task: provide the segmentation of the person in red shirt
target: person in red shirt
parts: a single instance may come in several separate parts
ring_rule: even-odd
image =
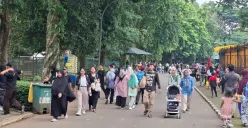
[[[209,82],[211,89],[212,97],[213,99],[213,91],[215,94],[217,98],[217,93],[216,89],[217,85],[217,79],[214,72],[213,74],[212,72],[212,76],[209,78]]]

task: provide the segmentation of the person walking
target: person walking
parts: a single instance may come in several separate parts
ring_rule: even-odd
[[[139,87],[138,92],[136,98],[136,104],[137,106],[140,100],[140,94],[141,96],[141,101],[143,104],[143,97],[145,88],[140,86],[140,84],[145,74],[144,69],[146,68],[143,66],[141,66],[139,71],[138,71],[136,75],[138,79]]]
[[[203,62],[202,65],[200,67],[200,86],[204,86],[206,82],[206,76],[207,70],[205,65],[204,64]]]
[[[152,64],[149,65],[149,70],[145,75],[147,83],[146,84],[144,94],[144,104],[145,108],[144,115],[148,115],[149,118],[152,118],[152,108],[154,103],[155,97],[156,84],[157,86],[158,84],[158,90],[160,94],[161,90],[161,89],[159,77],[158,72],[157,74],[154,70],[154,65]]]
[[[106,90],[104,82],[105,82],[106,76],[105,78],[105,73],[104,69],[102,65],[99,65],[99,69],[97,74],[98,74],[100,80],[101,88],[106,98]]]
[[[58,70],[57,78],[55,78],[52,87],[52,92],[51,109],[51,116],[53,116],[53,119],[50,121],[53,122],[58,121],[58,116],[59,118],[62,115],[64,115],[65,118],[69,117],[67,115],[67,101],[66,96],[68,88],[69,89],[67,80],[64,76],[64,72],[65,71],[61,70],[59,72]]]
[[[85,70],[83,69],[81,69],[80,74],[77,78],[76,81],[77,89],[78,89],[77,93],[78,97],[78,110],[76,114],[77,116],[81,116],[82,114],[86,114],[86,107],[88,103],[88,91],[90,87],[90,81],[88,76],[86,75],[85,74]]]
[[[231,119],[233,111],[233,107],[232,109],[233,105],[232,104],[234,99],[233,96],[233,91],[228,89],[225,92],[224,97],[220,98],[222,99],[222,102],[220,108],[221,108],[220,111],[221,117],[223,121],[223,127],[226,128],[228,124]]]
[[[182,94],[183,101],[182,108],[182,112],[185,113],[185,111],[189,111],[190,110],[190,106],[191,98],[194,88],[194,80],[190,75],[188,70],[184,70],[183,75],[184,73],[184,76],[181,81],[180,86],[182,88],[182,92],[181,90]]]
[[[128,82],[128,95],[130,100],[129,101],[129,110],[131,110],[135,108],[135,102],[137,94],[138,80],[136,76],[133,72],[132,67],[129,67],[128,71],[130,74],[130,78]]]
[[[237,86],[239,81],[240,76],[236,73],[234,71],[234,65],[230,64],[229,66],[228,64],[227,71],[227,72],[224,77],[225,83],[225,87],[224,91],[228,90],[232,90],[233,94],[234,95],[235,95],[237,90]],[[236,104],[237,103],[233,102],[233,116],[232,116],[234,119],[234,114],[236,110]]]
[[[243,69],[241,73],[242,74],[242,78],[240,82],[239,83],[237,94],[240,95],[244,94],[243,93],[243,89],[247,86],[248,78],[248,69]],[[238,108],[240,116],[241,116],[241,103],[238,103]],[[248,93],[247,94],[248,96]]]
[[[100,82],[99,78],[96,72],[96,68],[95,67],[91,67],[90,72],[88,75],[90,82],[89,101],[89,108],[90,112],[92,110],[94,112],[96,112],[96,109],[98,101],[99,96],[99,92],[98,88],[96,88],[97,81],[98,82]]]
[[[234,101],[240,104],[241,104],[241,110],[240,115],[241,113],[240,118],[241,116],[241,121],[244,127],[247,127],[248,125],[248,84],[245,84],[247,85],[243,88],[243,92],[241,96],[240,94],[240,100],[236,98],[235,100],[234,98]]]
[[[0,75],[0,111],[3,111],[4,98],[6,86],[6,76],[2,75]],[[4,71],[5,69],[6,71],[6,66],[4,65],[0,65],[0,72]]]
[[[179,74],[178,74],[176,69],[174,66],[171,70],[168,80],[168,84],[169,86],[172,85],[180,86],[181,79]]]
[[[110,70],[108,72],[106,77],[107,81],[106,95],[105,98],[106,99],[105,104],[108,104],[108,99],[110,99],[110,104],[112,104],[114,99],[114,91],[115,77],[116,76],[115,71],[113,65],[110,65]]]
[[[214,91],[216,98],[217,96],[217,89],[216,91],[217,83],[217,79],[214,73],[211,74],[213,75],[209,78],[209,82],[211,89],[212,99],[213,97],[213,93]]]
[[[16,82],[18,78],[18,74],[21,74],[21,71],[17,70],[14,69],[12,65],[12,64],[9,63],[5,66],[8,68],[0,73],[0,74],[5,76],[6,78],[6,89],[4,97],[3,106],[4,113],[1,115],[6,115],[10,114],[9,110],[10,104],[14,106],[19,110],[22,112],[20,113],[24,113],[24,106],[21,105],[16,99],[17,91]]]
[[[128,82],[130,78],[129,77],[124,69],[121,69],[120,72],[119,76],[117,76],[115,83],[115,91],[117,91],[118,95],[116,99],[116,105],[120,107],[122,109],[124,109],[126,105],[126,99],[128,95]]]

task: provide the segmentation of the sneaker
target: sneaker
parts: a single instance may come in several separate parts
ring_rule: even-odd
[[[75,116],[79,116],[83,115],[79,112],[75,114],[77,115]]]
[[[67,113],[64,117],[64,119],[68,119],[68,115]]]
[[[0,111],[3,111],[3,109],[1,105],[0,107]]]
[[[182,110],[182,113],[185,113],[185,110]]]
[[[107,101],[106,99],[105,104],[108,104],[108,100]]]
[[[147,115],[148,111],[149,110],[145,110],[144,113],[144,115]]]
[[[129,110],[132,110],[132,107],[129,107]]]
[[[136,108],[135,107],[135,105],[133,105],[132,109]]]
[[[148,115],[149,118],[152,118],[152,114],[150,112]]]
[[[58,120],[54,118],[54,119],[51,120],[51,122],[55,122],[58,121]]]
[[[86,114],[85,110],[82,112],[84,116]]]

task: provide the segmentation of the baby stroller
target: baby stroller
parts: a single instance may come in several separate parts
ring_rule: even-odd
[[[180,110],[181,106],[180,102],[181,103],[180,87],[179,87],[175,85],[170,85],[172,86],[168,86],[167,89],[167,97],[166,95],[167,103],[167,107],[164,118],[166,118],[170,115],[176,116],[178,118],[176,119],[181,119],[181,112]]]

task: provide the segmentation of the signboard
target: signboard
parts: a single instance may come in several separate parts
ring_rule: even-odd
[[[77,67],[78,69],[78,59],[75,55],[71,54],[70,54],[68,58],[68,62],[64,65],[67,67],[69,73],[71,73],[76,74],[78,70]]]

